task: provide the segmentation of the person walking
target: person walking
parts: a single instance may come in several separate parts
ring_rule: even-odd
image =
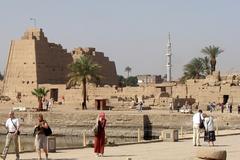
[[[204,140],[206,143],[207,141],[210,147],[210,144],[211,142],[213,147],[214,145],[214,141],[216,140],[215,133],[214,124],[213,117],[211,116],[209,116],[205,114],[203,114],[204,120],[204,125],[205,129]]]
[[[202,110],[200,110],[202,109],[198,110],[198,112],[193,115],[193,145],[196,146],[200,146],[200,126],[203,120],[202,114]]]
[[[104,152],[105,138],[105,133],[106,121],[107,121],[105,117],[105,113],[104,112],[100,112],[97,118],[97,122],[96,122],[98,126],[98,132],[95,136],[94,141],[94,152],[95,152],[97,157],[99,156],[103,156]]]
[[[36,150],[38,154],[38,160],[42,160],[41,155],[41,150],[42,148],[45,153],[46,159],[47,160],[48,160],[48,156],[47,143],[47,136],[45,134],[44,129],[47,129],[49,127],[47,121],[43,119],[43,115],[41,114],[39,114],[38,117],[37,125],[35,125],[35,131],[34,129],[35,137],[35,144]]]
[[[222,102],[220,105],[221,109],[221,113],[225,112],[224,111],[224,104]]]
[[[19,133],[20,124],[19,119],[15,117],[14,112],[12,111],[9,112],[9,117],[6,122],[5,126],[7,129],[8,133],[7,133],[5,146],[2,153],[1,158],[4,160],[6,159],[11,141],[15,142],[14,143],[15,150],[16,156],[16,160],[19,160],[20,158],[19,151],[18,136],[20,132]]]
[[[173,111],[173,103],[171,101],[169,104],[169,112],[172,113]]]
[[[142,112],[143,106],[143,101],[140,101],[139,106],[139,112]]]
[[[229,106],[229,113],[232,113],[232,103],[230,103]]]

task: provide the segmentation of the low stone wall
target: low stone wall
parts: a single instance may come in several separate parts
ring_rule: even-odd
[[[84,131],[88,135],[92,135],[91,130],[96,122],[96,118],[98,113],[86,113],[82,112],[78,113],[54,113],[50,112],[46,113],[43,112],[44,117],[47,121],[52,129],[54,134],[61,135],[81,135]],[[113,137],[111,136],[124,137],[137,137],[137,131],[139,127],[142,132],[143,130],[143,117],[140,113],[139,115],[135,114],[107,114],[107,129],[106,131],[108,136]],[[20,118],[22,126],[21,127],[21,134],[33,134],[34,126],[37,122],[37,118],[39,113],[35,112],[24,112],[20,113],[16,113],[16,117]],[[0,129],[0,133],[6,133],[6,130],[3,125],[7,118],[6,114],[0,113],[0,121],[1,125]]]
[[[155,113],[148,114],[136,113],[118,112],[106,111],[107,122],[107,126],[106,133],[109,137],[137,137],[138,133],[138,129],[140,129],[141,138],[151,136],[159,136],[163,129],[179,129],[183,127],[184,132],[192,132],[192,115],[188,115],[176,113],[171,114]],[[52,129],[54,134],[61,135],[81,135],[85,131],[87,135],[92,135],[91,130],[95,123],[98,112],[94,113],[90,112],[79,112],[75,111],[77,112],[69,113],[43,112],[45,118],[48,122]],[[235,114],[229,115],[222,115],[213,115],[215,118],[215,125],[220,129],[240,129],[240,116]],[[23,112],[19,113],[16,113],[16,116],[20,118],[22,126],[20,131],[24,134],[32,134],[35,123],[36,124],[38,113],[36,112]],[[6,114],[0,113],[0,133],[6,133],[6,130],[3,125],[7,118]]]

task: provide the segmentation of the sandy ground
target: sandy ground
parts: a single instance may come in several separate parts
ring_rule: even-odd
[[[240,150],[240,145],[239,143],[240,135],[235,135],[233,136],[217,137],[217,139],[215,147],[209,147],[206,143],[202,142],[202,147],[192,147],[192,140],[182,140],[178,142],[161,142],[142,144],[129,145],[113,147],[105,147],[105,153],[104,157],[96,157],[93,152],[93,148],[89,148],[69,150],[58,150],[57,153],[49,153],[50,160],[94,160],[98,159],[105,160],[127,160],[127,158],[132,158],[132,160],[193,160],[193,158],[197,149],[207,147],[207,148],[220,150],[222,149],[227,150],[227,160],[239,160]],[[20,155],[22,160],[31,160],[37,158],[37,153],[24,153]],[[9,160],[13,160],[15,158],[15,154],[10,154],[8,157]]]
[[[87,110],[81,110],[81,106],[79,105],[72,105],[68,104],[62,105],[54,104],[54,105],[51,111],[53,112],[64,113],[69,113],[84,112],[95,113],[100,111],[97,111],[92,108],[91,108]],[[184,113],[180,113],[175,110],[172,112],[166,109],[164,110],[143,110],[143,112],[139,112],[135,109],[131,109],[129,110],[111,111],[105,110],[104,112],[113,114],[117,114],[121,113],[126,114],[164,114],[180,114],[182,115]],[[29,106],[21,103],[12,104],[10,103],[0,103],[0,113],[6,113],[6,114],[14,107],[18,107],[16,106],[31,108],[33,108]],[[224,113],[221,113],[220,110],[209,113],[211,112],[207,111],[205,112],[208,113],[211,115],[215,116],[222,115],[226,116],[237,115],[240,117],[240,114],[237,113],[237,109],[235,107],[232,114],[231,112],[231,114],[225,111]],[[37,107],[37,102],[36,105]]]
[[[57,153],[50,153],[49,156],[51,160],[93,160],[97,159],[108,160],[127,160],[127,158],[132,158],[132,160],[192,160],[198,147],[192,147],[192,140],[182,140],[178,142],[162,142],[143,144],[130,145],[114,147],[106,147],[104,157],[96,157],[93,152],[93,148],[89,148],[69,150],[58,150]],[[217,140],[215,149],[223,149],[227,150],[228,160],[239,160],[240,150],[240,145],[239,143],[240,135],[233,136],[218,137]],[[163,111],[155,110],[143,111],[143,113],[140,113],[135,110],[130,111],[105,111],[107,112],[111,112],[111,114],[119,114],[119,112],[126,113],[146,114],[150,114],[169,113],[167,110]],[[75,106],[60,105],[53,108],[53,112],[57,112],[66,113],[76,112]],[[37,153],[24,153],[20,155],[22,160],[31,160],[37,158]],[[0,112],[7,113],[14,105],[0,104]],[[10,154],[7,159],[12,160],[16,159],[14,154]],[[89,112],[96,113],[96,110],[89,110],[85,111],[77,110],[77,111],[82,112]],[[231,116],[228,112],[223,114],[227,116]],[[215,112],[214,115],[222,114],[219,112]],[[204,142],[202,147],[208,147]],[[176,112],[173,114],[182,114]],[[237,114],[236,111],[232,114]]]

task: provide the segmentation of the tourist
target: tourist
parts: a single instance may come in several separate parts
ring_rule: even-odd
[[[53,107],[54,102],[53,98],[50,98],[48,102],[48,108],[51,112]]]
[[[39,114],[38,117],[38,121],[36,126],[35,127],[34,133],[36,134],[35,138],[35,142],[36,150],[38,154],[38,159],[41,160],[41,150],[42,148],[45,153],[46,159],[47,160],[48,158],[47,141],[47,136],[45,134],[44,129],[47,129],[49,127],[47,122],[43,119],[43,115],[41,114]]]
[[[143,105],[143,101],[140,101],[139,106],[139,111],[142,112]]]
[[[178,102],[177,105],[177,112],[179,112],[179,109],[180,111],[181,106],[180,102]]]
[[[238,106],[238,114],[240,114],[240,103]]]
[[[97,122],[96,122],[98,126],[98,132],[95,136],[94,147],[94,151],[96,154],[96,156],[103,156],[104,152],[105,138],[105,133],[106,121],[105,114],[104,112],[100,112],[97,118]]]
[[[171,101],[169,104],[169,111],[172,112],[173,112],[173,103]]]
[[[229,103],[229,113],[232,113],[232,103]]]
[[[200,128],[201,130],[200,126],[201,128],[200,124],[203,120],[202,114],[202,110],[199,110],[198,112],[193,115],[193,145],[196,146],[200,146]]]
[[[229,112],[229,103],[228,102],[224,105],[226,105],[227,112]]]
[[[212,106],[212,107],[215,112],[216,108],[216,103],[214,102],[213,101]]]
[[[195,110],[198,110],[199,104],[199,102],[196,102]]]
[[[65,97],[63,95],[61,98],[62,104],[65,104]]]
[[[9,111],[9,117],[6,122],[5,127],[6,127],[8,132],[7,133],[5,146],[3,150],[3,152],[1,156],[2,159],[5,160],[7,156],[10,144],[10,143],[13,139],[14,146],[15,148],[16,160],[19,160],[20,159],[19,152],[18,136],[20,132],[19,133],[20,123],[18,119],[19,118],[15,118],[14,113],[12,110],[10,113]]]
[[[222,102],[220,105],[221,109],[221,113],[225,112],[224,111],[224,104]]]
[[[210,147],[210,144],[211,142],[213,147],[214,145],[214,141],[216,140],[215,135],[214,123],[213,118],[212,116],[208,116],[205,114],[203,114],[204,120],[204,125],[205,129],[204,140],[206,143],[207,141]]]
[[[88,109],[87,108],[85,102],[83,100],[82,105],[82,110]]]
[[[211,102],[209,102],[207,107],[207,111],[210,111],[211,113],[211,104],[212,106]]]
[[[48,109],[49,101],[44,97],[42,101],[43,107],[43,111],[47,111]]]

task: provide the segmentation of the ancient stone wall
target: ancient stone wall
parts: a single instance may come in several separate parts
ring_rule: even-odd
[[[3,90],[4,95],[11,97],[11,99],[16,99],[17,94],[21,93],[21,97],[23,101],[25,100],[29,102],[34,99],[32,95],[31,96],[31,91],[36,88],[40,86],[45,86],[41,84],[47,84],[49,89],[53,88],[57,90],[59,86],[60,87],[59,91],[61,91],[58,95],[67,95],[65,89],[65,85],[67,81],[67,76],[69,72],[68,68],[68,64],[72,63],[78,54],[73,54],[67,53],[67,50],[62,48],[61,44],[49,43],[47,37],[44,36],[42,29],[30,28],[24,34],[20,40],[14,40],[11,42],[4,81],[4,85]],[[104,54],[100,52],[96,52],[94,48],[88,48],[83,50],[83,54],[90,54],[95,62],[102,66],[101,72],[103,77],[102,84],[114,85],[117,84],[117,76],[115,64],[113,61],[109,61],[109,58],[104,56]],[[60,86],[56,85],[61,84]]]
[[[44,117],[48,122],[52,129],[54,134],[65,135],[82,135],[83,130],[87,131],[88,135],[92,134],[91,130],[96,122],[97,115],[98,113],[87,113],[81,112],[79,114],[77,110],[75,113],[52,113],[54,112],[43,113]],[[137,137],[137,131],[139,127],[143,133],[143,115],[139,114],[124,114],[106,113],[107,123],[107,130],[106,132],[107,136],[128,137]],[[37,118],[39,113],[34,113],[26,112],[24,113],[16,113],[16,116],[20,118],[21,122],[21,134],[33,134],[33,129],[37,122]],[[6,133],[5,128],[1,125],[5,123],[7,118],[7,114],[0,113],[0,133]]]
[[[131,106],[130,102],[135,99],[136,95],[139,101],[144,97],[147,103],[150,96],[152,101],[159,96],[158,89],[154,87],[126,87],[121,89],[117,89],[114,87],[107,86],[103,87],[96,87],[95,85],[89,84],[87,87],[88,100],[87,103],[90,108],[94,108],[95,104],[95,99],[98,98],[102,98],[110,100],[106,104],[115,107],[119,107],[122,103],[123,99],[126,103],[124,104]],[[64,96],[66,105],[72,105],[76,104],[76,106],[80,106],[83,100],[82,93],[82,86],[75,87],[70,89],[66,89],[66,85],[58,85],[46,84],[42,84],[38,86],[40,87],[44,87],[50,90],[50,92],[51,92],[51,89],[58,89],[58,101],[61,102],[61,97]],[[51,93],[50,94],[49,92],[47,99],[48,98],[50,98]],[[154,103],[150,101],[149,101],[149,103]],[[130,103],[128,105],[127,102],[128,102]],[[118,99],[120,98],[121,100]],[[35,99],[30,99],[33,100]]]
[[[80,58],[82,56],[89,56],[93,61],[95,63],[99,64],[101,67],[100,71],[101,75],[102,79],[101,77],[100,84],[102,85],[106,85],[104,84],[111,85],[117,85],[117,74],[115,64],[114,62],[109,60],[109,58],[104,56],[104,53],[96,51],[95,48],[77,48],[73,50],[72,53],[74,59]]]
[[[73,60],[71,54],[64,50],[61,45],[57,45],[53,43],[48,43],[47,41],[37,40],[36,43],[36,52],[37,70],[37,74],[38,84],[50,83],[51,84],[63,84],[67,82],[67,74],[69,73],[68,66]]]
[[[185,133],[187,131],[192,132],[192,115],[180,114],[167,114],[161,113],[153,114],[155,113],[149,114],[127,113],[106,111],[107,124],[107,128],[106,130],[107,136],[128,137],[137,137],[137,132],[138,128],[140,129],[142,138],[146,134],[154,136],[159,136],[163,129],[179,129],[179,131],[182,126]],[[96,121],[96,119],[98,112],[94,113],[90,112],[80,112],[76,110],[75,112],[64,113],[50,112],[43,112],[44,117],[48,122],[52,129],[54,134],[67,135],[81,135],[84,130],[86,131],[88,135],[92,134],[91,130]],[[233,114],[213,114],[215,125],[220,129],[240,129],[240,122],[239,115]],[[21,129],[22,134],[32,134],[34,126],[37,122],[38,113],[34,112],[20,112],[15,115],[20,118],[22,124]],[[0,113],[0,133],[6,133],[6,130],[3,125],[7,118],[7,113]]]
[[[173,86],[173,98],[178,98],[176,97],[183,98],[191,98],[195,99],[196,102],[199,102],[200,106],[200,108],[205,109],[209,102],[221,103],[226,102],[232,103],[235,109],[240,102],[240,88],[239,83],[236,76],[221,77],[220,78],[218,74],[208,76],[206,79],[195,80],[193,79],[189,80],[184,84],[179,84],[175,86]],[[223,100],[225,96],[226,100]],[[219,80],[221,79],[222,81]]]
[[[35,40],[31,39],[26,39],[22,40],[15,40],[11,42],[9,54],[7,63],[7,67],[6,72],[4,78],[4,85],[3,90],[4,94],[10,97],[14,98],[16,97],[18,92],[21,92],[22,96],[28,95],[29,94],[31,89],[37,87],[37,76],[36,72],[37,70],[36,66],[35,47]]]

